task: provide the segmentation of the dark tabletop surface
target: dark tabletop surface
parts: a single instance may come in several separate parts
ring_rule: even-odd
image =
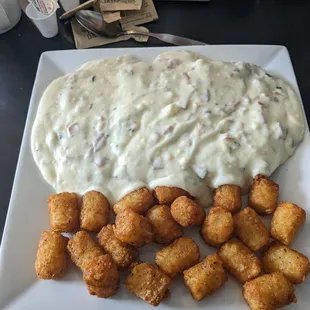
[[[155,32],[165,32],[188,37],[211,44],[267,44],[284,45],[288,48],[295,70],[308,120],[310,116],[310,89],[309,85],[310,61],[310,0],[212,0],[211,2],[156,2],[156,6],[159,16],[159,20],[148,25],[149,30]],[[38,32],[33,24],[23,15],[18,25],[10,31],[0,36],[0,139],[1,143],[0,158],[0,238],[1,238],[7,212],[18,156],[31,93],[39,59],[42,52],[51,50],[74,49],[74,45],[64,36],[65,28],[61,25],[59,34],[51,39],[46,39]],[[131,41],[122,42],[108,47],[161,46],[166,44],[151,40],[146,44],[142,44]]]

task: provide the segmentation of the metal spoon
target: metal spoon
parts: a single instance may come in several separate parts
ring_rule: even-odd
[[[206,43],[182,37],[169,34],[161,33],[151,33],[141,32],[130,30],[122,30],[121,24],[117,21],[110,23],[106,23],[103,19],[101,13],[95,11],[87,10],[82,10],[75,13],[76,20],[85,28],[94,34],[106,37],[114,38],[125,35],[140,35],[152,37],[156,38],[161,41],[176,45],[206,45]]]

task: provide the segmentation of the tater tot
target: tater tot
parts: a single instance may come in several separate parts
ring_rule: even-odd
[[[249,207],[244,209],[235,215],[234,216],[234,232],[237,237],[252,251],[257,251],[268,243],[269,239],[269,234],[266,227],[263,223],[259,218],[257,214],[252,208]]]
[[[241,194],[241,187],[236,185],[228,184],[227,184],[219,186],[217,189],[214,190],[214,201],[213,206],[216,207],[220,207],[232,213],[232,214],[236,213],[240,210],[242,205]]]
[[[70,239],[68,243],[67,248],[70,254],[71,259],[75,264],[78,268],[79,267],[83,272],[89,263],[94,258],[98,256],[103,255],[103,251],[100,247],[92,238],[86,231],[79,231]]]
[[[106,197],[102,193],[95,191],[90,191],[83,195],[82,199],[82,203],[80,215],[80,225],[81,229],[88,231],[98,232],[103,226],[107,225],[109,221],[110,205]]]
[[[157,252],[155,257],[155,261],[158,267],[171,278],[175,277],[177,274],[181,273],[185,270],[198,263],[200,258],[200,251],[198,246],[191,238],[187,237],[182,237],[175,240],[173,243]]]
[[[128,277],[126,281],[126,286],[128,290],[145,301],[149,303],[154,306],[158,306],[161,301],[167,296],[168,292],[168,287],[171,281],[169,277],[160,270],[149,263],[138,263],[131,269],[131,273]]]
[[[120,274],[116,264],[110,255],[107,254],[95,257],[91,260],[90,260],[83,273],[83,281],[87,284],[89,293],[98,297],[104,298],[108,298],[116,293],[119,286]]]
[[[66,249],[67,243],[69,239],[63,236],[59,232],[46,231],[42,231],[38,246],[37,254],[35,264],[36,273],[38,278],[43,279],[52,279],[61,278],[64,274],[67,268],[67,256]]]
[[[211,295],[217,291],[227,280],[227,275],[223,267],[223,263],[217,254],[215,253],[206,257],[199,263],[188,269],[183,272],[184,277],[184,281],[186,285],[190,291],[192,296],[195,300],[199,301],[206,297]]]
[[[205,216],[205,212],[203,208],[201,207],[199,203],[185,196],[181,196],[174,200],[174,201],[171,206],[171,213],[174,220],[184,227],[196,226],[201,225],[204,220]]]
[[[309,272],[309,261],[307,257],[302,254],[283,245],[276,241],[273,241],[269,246],[264,255],[262,260],[264,268],[266,272],[273,272],[277,271],[281,272],[285,275],[288,280],[295,284],[302,283],[306,278]]]
[[[273,310],[290,304],[297,301],[296,297],[294,293],[294,287],[286,278],[282,273],[276,272],[270,274],[266,274],[247,282],[243,286],[243,295],[245,299],[251,310]]]
[[[137,247],[141,247],[149,243],[153,240],[153,233],[151,224],[149,220],[130,209],[126,209],[117,215],[115,221],[115,226],[113,226],[114,232],[116,237],[123,242],[130,244]]]
[[[279,185],[265,176],[261,175],[257,175],[254,179],[250,189],[248,203],[248,205],[254,209],[258,214],[262,216],[272,214],[275,210],[277,206],[277,202],[279,194]]]
[[[119,267],[124,268],[129,267],[130,264],[137,259],[138,255],[138,250],[132,246],[117,239],[115,235],[113,230],[113,226],[109,224],[109,225],[103,227],[97,236],[99,245],[103,248],[106,253],[110,254],[116,263]]]
[[[154,203],[154,198],[150,190],[144,187],[144,188],[139,189],[132,192],[128,194],[118,201],[113,207],[114,213],[118,214],[128,208],[132,209],[134,211],[139,214],[142,214],[146,212]]]
[[[305,210],[298,206],[292,203],[288,202],[281,202],[272,217],[270,233],[273,238],[277,240],[286,245],[290,245],[294,238],[296,234],[304,223],[306,218],[306,214]]]
[[[48,205],[50,222],[50,226],[53,231],[64,232],[71,232],[79,229],[79,211],[77,195],[74,193],[63,192],[58,194],[51,195],[48,200]]]
[[[204,221],[200,232],[201,236],[205,243],[213,247],[219,247],[229,239],[234,229],[233,217],[230,212],[220,207],[214,207],[210,209],[210,210]]]
[[[156,205],[147,212],[146,216],[151,223],[154,233],[154,242],[161,244],[168,244],[175,240],[183,235],[183,230],[181,226],[174,220],[171,214],[170,209],[167,205]]]
[[[224,264],[224,267],[238,280],[243,283],[258,276],[261,272],[261,267],[262,265],[260,261],[242,242],[235,238],[232,238],[219,249],[218,253],[220,257]]]
[[[154,194],[159,203],[160,204],[164,204],[168,205],[172,203],[175,199],[181,196],[185,196],[190,197],[192,196],[186,191],[180,188],[176,187],[161,186],[157,186],[154,190]]]

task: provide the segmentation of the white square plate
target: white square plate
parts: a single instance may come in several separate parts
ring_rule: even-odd
[[[138,49],[107,49],[68,51],[55,51],[43,53],[41,57],[33,90],[12,193],[2,244],[0,260],[0,309],[20,310],[53,309],[73,309],[77,310],[110,309],[120,310],[147,309],[153,309],[150,305],[130,294],[122,283],[118,294],[109,299],[100,299],[89,295],[83,282],[81,273],[74,267],[70,266],[70,272],[61,280],[40,281],[36,279],[34,264],[38,240],[40,236],[40,232],[49,228],[47,206],[46,202],[49,195],[53,193],[53,189],[44,181],[32,157],[30,145],[30,135],[38,104],[42,94],[49,83],[56,78],[75,70],[88,61],[96,59],[132,54],[145,60],[152,60],[159,54],[170,49],[184,49],[191,50],[208,57],[219,60],[252,62],[275,74],[282,76],[298,91],[296,80],[288,52],[284,46],[200,46],[192,47],[142,48]],[[292,158],[274,173],[273,177],[280,185],[280,199],[292,201],[303,207],[310,213],[310,166],[307,161],[310,157],[310,148],[309,131],[307,127],[304,139]],[[171,289],[171,297],[161,303],[158,309],[196,309],[200,308],[240,310],[248,308],[242,296],[242,286],[231,277],[220,291],[200,302],[195,302],[191,297],[181,278],[174,280]],[[290,306],[290,309],[309,309],[310,297],[309,292],[310,286],[309,277],[303,284],[296,286],[297,304]],[[308,219],[301,232],[293,243],[293,247],[310,257],[309,221]],[[186,235],[193,236],[200,247],[202,257],[215,251],[200,241],[198,229],[186,230]],[[152,245],[143,249],[142,260],[153,260],[155,252],[158,246]]]

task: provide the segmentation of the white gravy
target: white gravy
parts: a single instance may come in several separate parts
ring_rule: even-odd
[[[269,176],[273,171],[293,154],[304,133],[304,119],[300,101],[292,88],[282,79],[268,74],[258,66],[242,62],[235,63],[208,60],[190,52],[179,51],[160,54],[153,62],[145,62],[131,56],[88,62],[75,72],[59,78],[52,82],[46,90],[41,100],[32,131],[32,150],[34,158],[45,180],[54,187],[57,192],[70,191],[81,194],[93,188],[104,193],[112,203],[131,191],[144,186],[151,188],[160,185],[181,187],[197,197],[205,207],[212,203],[211,189],[223,184],[237,184],[247,190],[252,177],[259,173]]]

